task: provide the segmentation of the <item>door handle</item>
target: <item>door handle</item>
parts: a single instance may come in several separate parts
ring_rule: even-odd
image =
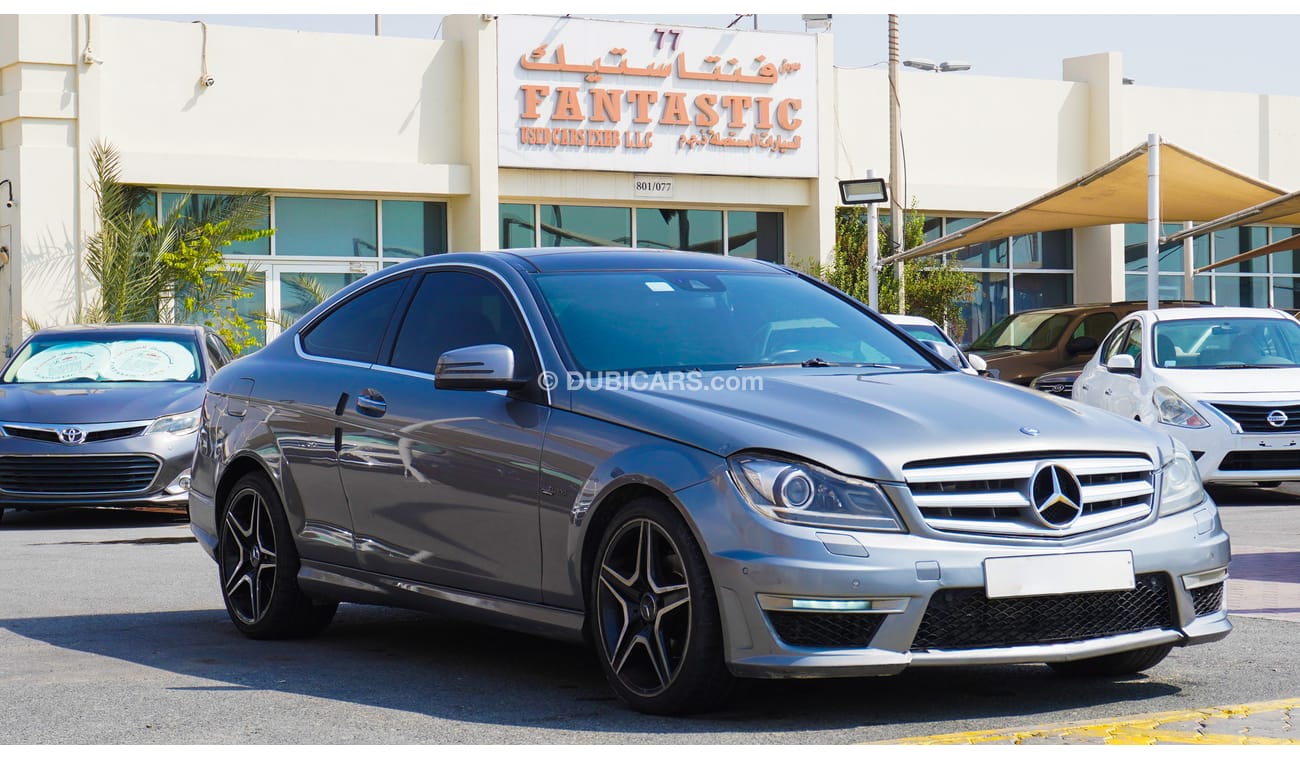
[[[1113,393],[1112,389],[1107,388],[1104,392],[1104,395],[1110,396],[1114,394]]]
[[[377,418],[382,416],[386,413],[387,407],[386,401],[380,393],[373,389],[366,389],[356,398],[356,407],[359,412],[364,415]]]

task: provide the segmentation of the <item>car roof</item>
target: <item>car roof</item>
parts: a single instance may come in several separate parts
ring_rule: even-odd
[[[768,273],[790,273],[786,268],[764,261],[735,256],[661,249],[606,247],[555,247],[551,248],[521,248],[482,252],[480,255],[501,259],[513,259],[516,265],[523,263],[527,269],[536,272],[584,271],[664,271],[687,270]],[[450,253],[431,258],[444,260]]]
[[[880,315],[895,324],[902,325],[925,325],[939,327],[936,323],[929,319],[921,316],[911,315],[885,314]]]
[[[1156,311],[1143,310],[1137,313],[1153,318],[1157,321],[1197,319],[1212,320],[1227,318],[1248,318],[1291,319],[1290,315],[1281,310],[1261,307],[1231,307],[1222,306],[1205,308],[1162,308]]]
[[[80,324],[44,327],[31,334],[35,336],[56,335],[63,337],[83,335],[89,337],[110,337],[116,335],[136,335],[140,334],[159,335],[193,336],[208,329],[202,326],[183,324],[139,323],[111,323],[109,324]]]

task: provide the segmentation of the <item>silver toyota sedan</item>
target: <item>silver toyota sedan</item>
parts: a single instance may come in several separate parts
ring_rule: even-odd
[[[612,689],[635,709],[653,713],[687,713],[719,706],[737,677],[879,676],[910,667],[986,663],[1044,663],[1068,675],[1116,675],[1149,669],[1176,647],[1216,641],[1230,632],[1223,596],[1230,542],[1185,446],[1135,423],[1039,393],[964,375],[861,304],[807,276],[764,262],[699,254],[623,249],[537,249],[438,255],[385,269],[338,292],[264,349],[218,372],[204,401],[190,500],[192,531],[217,563],[220,587],[234,626],[252,638],[306,637],[328,625],[339,602],[386,604],[458,615],[536,633],[592,642]]]
[[[233,356],[213,331],[193,325],[120,324],[48,328],[32,333],[0,370],[0,509],[40,510],[60,507],[129,508],[184,513],[190,474],[206,380]]]

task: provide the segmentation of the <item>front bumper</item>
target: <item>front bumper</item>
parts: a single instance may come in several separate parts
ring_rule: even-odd
[[[1162,424],[1157,427],[1183,442],[1194,453],[1203,482],[1246,483],[1277,481],[1300,481],[1300,433],[1240,433],[1227,429],[1227,425],[1217,415],[1212,417],[1210,427],[1198,429],[1183,428]]]
[[[181,484],[183,475],[187,476],[197,439],[197,434],[155,433],[111,440],[72,445],[13,437],[0,437],[0,506],[28,510],[69,507],[105,507],[184,512],[189,496]]]
[[[787,525],[763,518],[744,505],[729,478],[723,476],[676,493],[702,535],[723,619],[727,661],[734,674],[751,677],[810,677],[890,675],[910,666],[1003,663],[1036,663],[1076,660],[1163,644],[1188,645],[1218,641],[1231,631],[1222,592],[1231,550],[1212,500],[1179,514],[1056,541],[942,535],[914,525],[912,533],[870,533]],[[1165,606],[1157,622],[1143,623],[1131,631],[1123,623],[1073,636],[1060,610],[1084,597],[1104,619],[1108,597],[1064,594],[1053,597],[1022,597],[1003,606],[1024,617],[1035,605],[1047,599],[1044,627],[1044,640],[1019,640],[1009,645],[997,643],[997,636],[979,635],[966,642],[948,635],[943,645],[916,644],[925,624],[927,611],[958,595],[979,602],[985,587],[985,559],[1091,552],[1130,552],[1139,587],[1157,578]],[[790,600],[823,605],[871,603],[872,611],[834,612],[789,612]],[[789,615],[823,615],[815,626],[789,628]],[[813,630],[814,645],[791,645],[791,631]],[[889,489],[896,503],[907,498],[900,489]],[[982,620],[997,626],[995,615]],[[818,627],[829,619],[832,628]],[[833,640],[843,630],[844,641]]]

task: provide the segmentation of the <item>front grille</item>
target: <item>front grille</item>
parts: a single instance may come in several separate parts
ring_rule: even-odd
[[[1211,403],[1214,408],[1231,418],[1239,424],[1244,432],[1255,433],[1284,433],[1300,431],[1300,405],[1244,405],[1220,403]],[[1282,411],[1286,416],[1286,422],[1280,426],[1271,425],[1266,419],[1273,411]]]
[[[994,457],[980,457],[912,462],[904,466],[904,475],[922,519],[934,530],[977,534],[1045,537],[1068,536],[1145,518],[1150,514],[1154,493],[1154,474],[1151,460],[1137,455],[1103,455],[1078,452],[1034,452]],[[1040,465],[1050,462],[1066,468],[1079,480],[1082,514],[1066,528],[1052,527],[1040,520],[1031,498],[1031,482]]]
[[[1251,451],[1233,451],[1226,455],[1220,464],[1220,469],[1226,471],[1246,471],[1291,470],[1300,469],[1300,451],[1294,450],[1253,450]]]
[[[1039,383],[1034,386],[1036,390],[1052,395],[1056,395],[1071,399],[1074,380],[1062,380],[1060,381],[1048,381]]]
[[[867,646],[883,622],[885,614],[857,613],[823,613],[780,611],[767,611],[767,615],[777,635],[782,641],[791,646],[825,648],[859,648]]]
[[[57,443],[61,443],[57,430],[16,426],[4,426],[3,431],[6,436]],[[127,427],[87,431],[84,442],[89,443],[130,437],[143,433],[147,426],[143,425],[136,425]]]
[[[1165,573],[1137,575],[1135,589],[1131,590],[1013,598],[988,599],[983,588],[944,589],[933,594],[911,648],[912,652],[930,649],[951,650],[1028,645],[1083,640],[1143,630],[1174,627],[1170,580]]]
[[[157,459],[144,455],[27,456],[0,456],[0,490],[14,494],[42,495],[109,494],[127,494],[148,490],[161,464]]]
[[[1191,590],[1195,613],[1198,616],[1208,615],[1219,611],[1223,608],[1224,598],[1224,583],[1221,582],[1200,587]]]

